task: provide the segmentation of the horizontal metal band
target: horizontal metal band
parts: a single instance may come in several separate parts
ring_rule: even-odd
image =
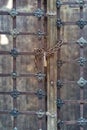
[[[0,95],[9,95],[13,98],[15,99],[21,95],[27,95],[28,96],[33,95],[34,97],[34,95],[38,97],[38,99],[43,99],[45,96],[45,92],[42,90],[37,90],[36,92],[26,91],[22,92],[17,90],[17,89],[12,90],[14,91],[6,92],[0,92]]]
[[[38,75],[40,79],[40,76],[43,77],[45,77],[45,74],[42,73],[42,75],[38,74],[40,73],[34,74],[35,73],[31,73],[27,74],[17,74],[17,77],[37,77],[38,79]],[[0,73],[0,77],[8,77],[12,76],[12,73]]]
[[[35,52],[33,51],[29,52],[18,52],[18,55],[35,55]],[[10,51],[0,51],[0,55],[10,55]]]
[[[19,113],[19,115],[36,115],[37,117],[37,112],[39,111],[18,111]],[[2,115],[7,114],[9,115],[12,111],[6,110],[5,110],[0,110],[0,114],[4,114]],[[43,112],[45,113],[47,112]],[[47,114],[45,114],[45,115],[46,115]]]
[[[87,125],[87,119],[82,117],[78,118],[80,119],[68,121],[58,120],[57,124],[58,128],[63,128],[65,124],[66,125],[77,125],[81,127],[83,127]]]
[[[83,58],[85,57],[80,57],[80,58],[72,60],[73,59],[69,60],[63,60],[56,62],[59,64],[58,62],[61,62],[62,65],[67,63],[76,64],[80,64],[78,65],[83,66],[87,63],[87,59]]]
[[[16,35],[33,35],[38,36],[39,35],[38,32],[20,32]],[[11,32],[1,31],[0,30],[0,34],[12,35]],[[48,34],[46,32],[42,32],[41,34],[42,36],[46,36]]]

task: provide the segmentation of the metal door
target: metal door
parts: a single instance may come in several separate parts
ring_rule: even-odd
[[[43,56],[41,56],[40,49],[46,47],[46,40],[44,40],[46,36],[46,24],[44,16],[46,6],[46,2],[39,0],[25,0],[7,0],[9,1],[2,0],[4,1],[0,1],[0,36],[1,40],[0,45],[0,129],[3,130],[36,130],[42,130],[42,129],[46,130],[46,115],[45,117],[46,102],[45,79],[45,71],[43,61]]]
[[[62,39],[63,40],[63,44],[59,50],[58,53],[58,59],[57,64],[58,68],[57,72],[58,76],[57,87],[57,111],[58,123],[57,121],[58,130],[60,129],[69,130],[86,130],[87,128],[87,110],[86,112],[87,104],[87,93],[86,95],[87,89],[87,72],[86,74],[87,67],[86,62],[87,64],[87,35],[86,31],[87,27],[87,19],[86,15],[87,11],[87,1],[83,0],[68,0],[70,1],[64,0],[57,0],[56,4],[57,10],[57,23],[56,21],[57,27],[57,34],[58,40]]]

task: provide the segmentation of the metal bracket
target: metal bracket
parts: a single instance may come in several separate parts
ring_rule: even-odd
[[[64,103],[62,99],[58,98],[56,102],[57,103],[57,107],[60,109],[63,105]]]
[[[61,28],[64,23],[61,21],[62,20],[58,18],[56,23],[58,28]]]
[[[79,29],[83,29],[86,24],[87,26],[87,21],[85,21],[81,18],[80,20],[75,23],[81,28]]]
[[[76,0],[76,3],[80,5],[78,6],[81,8],[83,8],[84,4],[84,0]]]
[[[45,114],[46,113],[41,110],[40,110],[37,112],[36,113],[39,119],[42,119]]]
[[[37,18],[41,18],[44,14],[44,11],[42,9],[38,8],[38,9],[34,11],[34,16],[39,17]]]
[[[20,92],[15,89],[14,90],[10,92],[10,94],[15,100],[20,94]]]
[[[79,62],[80,66],[84,66],[87,61],[87,59],[86,59],[82,57],[81,56],[78,60],[78,64]]]
[[[79,120],[78,118],[77,124],[78,122],[78,125],[82,127],[86,125],[87,123],[87,119],[86,119],[82,117],[81,116]]]
[[[57,88],[60,89],[63,85],[62,81],[60,80],[58,80],[57,83]]]
[[[19,33],[17,29],[15,27],[11,32],[11,35],[14,37],[12,38],[16,38]]]
[[[12,72],[11,75],[13,79],[16,79],[18,75],[17,74],[16,72]]]
[[[58,119],[57,126],[60,130],[61,129],[63,125],[63,121],[59,120]]]
[[[38,90],[37,91],[35,94],[39,97],[37,98],[42,99],[45,95],[44,91],[42,89],[40,89]]]
[[[19,112],[15,107],[10,113],[13,117],[17,117],[20,113]]]
[[[18,52],[16,48],[13,48],[10,53],[10,55],[14,57],[15,59],[17,57],[19,53]]]
[[[60,8],[62,4],[61,0],[57,0],[56,3],[56,7],[59,9]]]
[[[82,76],[77,82],[78,85],[82,88],[87,84],[87,80],[85,80]]]
[[[80,45],[80,47],[83,47],[86,43],[87,45],[87,41],[82,37],[78,40],[77,41],[76,43]]]
[[[36,74],[36,75],[38,79],[38,81],[42,81],[44,78],[45,76],[46,75],[40,72]]]
[[[14,7],[12,10],[7,13],[11,14],[9,15],[14,18],[15,17],[19,14],[18,13]]]

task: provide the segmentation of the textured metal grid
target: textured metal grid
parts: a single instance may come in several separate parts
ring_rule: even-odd
[[[84,87],[86,86],[87,82],[87,81],[84,77],[84,65],[86,65],[87,61],[87,60],[84,56],[84,46],[86,46],[86,41],[83,36],[83,30],[87,24],[87,21],[83,19],[84,11],[83,11],[87,4],[87,1],[83,0],[79,1],[81,0],[74,1],[62,2],[61,0],[57,0],[56,2],[57,12],[57,23],[56,21],[57,29],[57,36],[58,40],[60,40],[61,30],[62,26],[78,26],[80,29],[80,35],[79,33],[80,38],[76,40],[78,41],[72,42],[67,42],[67,43],[63,41],[63,45],[62,46],[64,46],[68,44],[71,45],[73,44],[73,47],[76,43],[78,45],[79,49],[80,57],[74,60],[61,60],[61,46],[60,48],[57,53],[58,60],[57,63],[58,67],[57,72],[58,76],[57,77],[57,121],[58,119],[57,126],[58,130],[65,128],[69,128],[66,126],[75,126],[76,128],[77,129],[83,130],[84,128],[87,124],[87,119],[84,118],[84,104],[87,104],[86,99],[84,99]],[[61,79],[60,72],[61,74],[61,69],[64,63],[65,65],[66,63],[73,64],[74,67],[74,64],[78,64],[80,67],[80,73],[78,81],[74,81],[66,80],[66,78],[63,82]],[[78,86],[80,89],[80,99],[78,100],[62,100],[60,94],[61,96],[61,88],[64,87],[65,83],[66,85],[67,83],[74,84],[78,84]],[[70,120],[64,119],[66,120],[61,119],[61,114],[60,116],[61,110],[61,109],[65,104],[67,107],[68,103],[70,105],[75,104],[73,105],[77,105],[78,103],[80,110],[79,116],[80,115],[79,119],[74,120]],[[73,9],[77,8],[79,9],[80,19],[77,20],[79,21],[71,22],[73,21],[66,22],[61,19],[61,15],[60,11],[63,5],[64,7],[65,5],[69,5],[68,6],[73,8]],[[80,126],[78,128],[76,126]]]
[[[44,67],[42,62],[41,64],[42,57],[37,58],[39,57],[38,56],[35,51],[27,52],[19,52],[17,46],[17,42],[16,40],[17,36],[22,35],[28,35],[37,36],[38,38],[38,42],[40,43],[39,47],[41,46],[42,42],[41,43],[42,37],[45,37],[46,33],[41,31],[41,18],[44,17],[44,11],[40,8],[42,8],[41,0],[37,0],[37,8],[34,12],[28,13],[22,12],[22,13],[17,11],[16,6],[17,6],[16,3],[18,1],[14,0],[13,1],[13,9],[10,11],[1,11],[0,9],[0,15],[10,15],[11,19],[12,17],[13,25],[12,25],[14,29],[9,32],[2,32],[1,30],[0,34],[2,34],[11,35],[13,39],[13,48],[9,51],[0,51],[0,55],[5,55],[9,56],[9,55],[13,57],[13,68],[12,73],[5,73],[7,74],[0,73],[0,77],[11,77],[13,81],[13,90],[9,92],[1,92],[0,90],[0,95],[10,95],[13,100],[13,109],[11,110],[0,110],[0,114],[5,115],[5,114],[9,115],[10,114],[13,118],[13,129],[16,130],[17,130],[17,125],[18,121],[17,120],[18,116],[23,115],[36,115],[38,119],[38,130],[42,130],[43,122],[42,120],[46,114],[45,113],[46,106],[45,108],[45,101],[46,94],[44,86],[45,76],[45,72]],[[26,56],[34,55],[38,60],[39,64],[38,65],[38,73],[33,73],[25,74],[27,73],[21,74],[20,75],[17,71],[17,67],[16,65],[17,61],[17,57],[21,55]],[[17,98],[21,95],[25,95],[27,96],[32,95],[36,95],[38,98],[39,105],[38,106],[38,111],[21,111],[17,110]],[[17,17],[18,16],[32,16],[37,18],[38,24],[38,32],[19,32],[16,27],[17,27],[17,21],[16,23]],[[20,77],[35,77],[37,79],[38,83],[38,90],[34,92],[26,91],[18,91],[17,84],[17,78],[19,78]],[[45,17],[43,21],[45,25],[44,27],[44,31],[46,31],[46,22]],[[46,8],[46,0],[43,5],[44,8]],[[44,44],[43,47],[44,49]],[[42,100],[43,98],[44,100]]]

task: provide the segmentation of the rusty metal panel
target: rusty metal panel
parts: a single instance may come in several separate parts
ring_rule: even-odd
[[[85,16],[86,11],[86,7],[87,1],[83,0],[75,1],[67,1],[63,0],[61,4],[60,2],[62,1],[57,0],[57,4],[56,2],[57,8],[57,29],[58,39],[62,39],[63,40],[63,44],[58,52],[58,62],[57,60],[58,66],[58,72],[57,89],[58,89],[57,94],[58,98],[57,96],[58,120],[58,130],[60,129],[71,130],[80,130],[84,129],[85,130],[87,126],[86,108],[87,104],[86,99],[86,91],[87,79],[86,70],[87,58],[86,51],[87,53],[86,41],[87,37],[85,32],[87,27],[86,22],[87,22]]]
[[[41,0],[37,0],[33,1],[29,0],[23,1],[25,0],[19,1],[15,0],[11,1],[10,0],[6,1],[5,0],[2,2],[0,2],[0,7],[1,5],[0,12],[0,60],[0,80],[1,84],[0,91],[0,123],[0,129],[6,130],[7,129],[11,130],[11,129],[15,130],[20,129],[22,130],[26,129],[41,130],[45,130],[46,128],[46,105],[45,107],[46,101],[46,93],[44,84],[45,78],[45,74],[43,60],[43,56],[40,56],[40,54],[37,50],[43,49],[46,44],[46,42],[44,45],[44,39],[46,35],[46,27],[44,28],[43,24],[45,23],[46,25],[44,14],[46,5]]]

